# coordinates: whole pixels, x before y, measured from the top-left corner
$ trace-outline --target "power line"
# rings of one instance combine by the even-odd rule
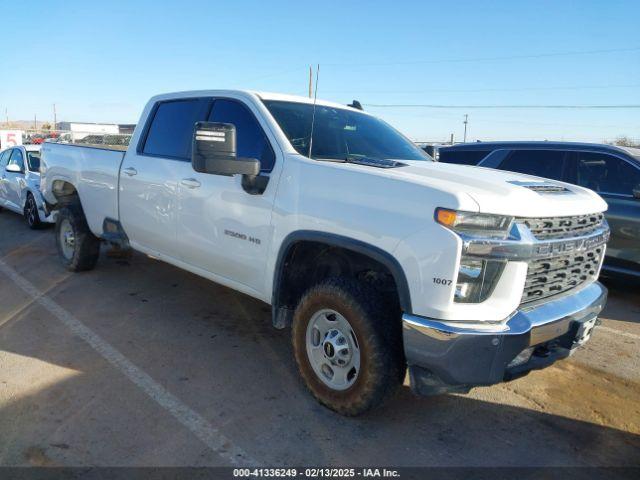
[[[506,60],[529,59],[569,56],[591,55],[613,53],[640,51],[640,46],[634,47],[610,49],[575,51],[556,52],[520,55],[501,56],[493,57],[474,57],[454,59],[430,59],[409,61],[391,62],[353,63],[355,62],[343,63],[326,63],[327,66],[382,66],[405,65],[431,64],[448,63],[459,63],[485,61],[501,61]]]
[[[640,105],[449,105],[427,104],[363,104],[368,107],[379,108],[422,108],[445,109],[639,109]]]
[[[640,83],[634,84],[624,84],[569,86],[535,87],[518,87],[514,88],[506,87],[482,88],[478,89],[443,89],[411,90],[400,89],[390,90],[358,90],[358,94],[399,93],[415,94],[426,93],[467,93],[490,92],[508,92],[531,91],[575,90],[586,89],[602,89],[625,88],[635,88],[640,87]],[[326,90],[325,93],[349,93],[354,91],[352,90],[348,91],[340,90]]]

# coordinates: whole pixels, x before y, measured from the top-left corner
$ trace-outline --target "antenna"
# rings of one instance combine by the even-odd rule
[[[319,70],[319,63],[317,66],[316,75],[315,90],[314,95],[313,110],[311,128],[309,146],[309,152],[308,157],[311,158],[312,152],[313,141],[313,137],[315,118],[316,109],[317,93],[318,86]]]

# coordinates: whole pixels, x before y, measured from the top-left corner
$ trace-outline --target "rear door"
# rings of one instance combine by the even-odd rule
[[[242,175],[223,176],[195,172],[189,163],[182,164],[179,185],[178,241],[183,261],[210,274],[214,278],[230,283],[247,293],[262,294],[264,289],[264,275],[269,241],[272,235],[271,216],[276,188],[275,166],[282,164],[275,159],[282,154],[277,151],[275,139],[269,137],[267,126],[261,124],[251,106],[237,99],[221,98],[214,101],[208,121],[234,124],[236,128],[236,149],[238,157],[259,159],[261,163],[261,175],[270,179],[264,192],[251,194],[242,186]]]
[[[634,198],[633,189],[640,185],[640,165],[632,161],[610,154],[594,152],[578,152],[568,181],[593,190],[603,197],[607,203],[609,208],[605,214],[611,229],[611,238],[607,246],[607,256],[605,262],[608,267],[630,270],[640,273],[640,199]]]
[[[184,98],[158,102],[150,114],[144,133],[135,149],[129,149],[121,165],[119,204],[121,222],[134,248],[174,259],[180,258],[180,248],[176,240],[176,229],[178,202],[178,183],[184,176],[185,167],[190,168],[190,163],[192,136],[195,123],[205,119],[209,108],[210,100],[201,98]]]

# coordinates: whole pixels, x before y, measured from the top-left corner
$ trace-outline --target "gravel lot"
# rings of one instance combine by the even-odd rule
[[[471,394],[423,398],[413,396],[406,385],[386,406],[358,419],[345,419],[316,404],[299,381],[291,353],[289,330],[279,331],[271,328],[269,306],[171,266],[135,253],[129,260],[103,255],[95,271],[75,275],[65,271],[57,260],[52,229],[30,232],[19,216],[4,211],[0,215],[0,465],[125,466],[197,466],[252,462],[267,465],[523,466],[542,465],[640,465],[640,286],[610,282],[610,300],[601,325],[587,346],[566,361],[513,382],[474,390]]]

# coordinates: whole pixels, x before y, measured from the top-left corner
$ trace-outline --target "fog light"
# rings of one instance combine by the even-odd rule
[[[506,263],[503,261],[494,261],[480,260],[468,257],[463,257],[460,264],[454,297],[454,301],[458,303],[480,303],[487,299],[492,292],[500,277]]]

